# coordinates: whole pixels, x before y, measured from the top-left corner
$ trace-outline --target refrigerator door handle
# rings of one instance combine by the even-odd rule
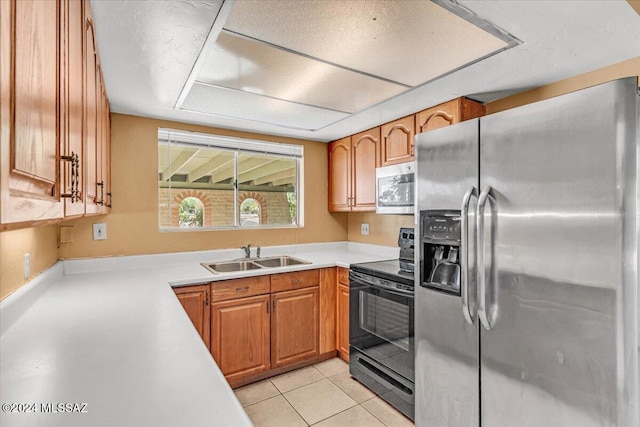
[[[490,198],[495,200],[492,187],[487,185],[483,189],[478,199],[476,220],[477,224],[476,233],[477,231],[477,239],[478,251],[477,255],[478,269],[477,279],[478,287],[478,316],[483,326],[486,330],[491,330],[494,325],[492,323],[487,312],[487,290],[485,260],[485,223],[484,218],[486,201]]]
[[[468,241],[468,231],[469,226],[468,222],[468,212],[471,198],[474,197],[478,198],[478,190],[473,186],[471,186],[464,195],[461,208],[461,246],[460,255],[461,277],[461,293],[463,313],[465,320],[469,325],[473,325],[474,323],[475,314],[471,312],[469,304],[469,291],[468,282],[469,278]]]

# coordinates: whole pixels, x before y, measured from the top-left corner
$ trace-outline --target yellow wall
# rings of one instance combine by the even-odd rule
[[[544,86],[492,102],[487,104],[487,114],[490,114],[549,98],[564,94],[609,81],[621,78],[635,76],[640,77],[640,56],[632,59],[618,63]]]
[[[397,246],[398,232],[401,227],[414,227],[414,215],[378,215],[373,212],[358,212],[349,214],[348,225],[348,232],[347,241],[390,246]],[[367,236],[361,234],[361,223],[369,223],[370,234]]]
[[[57,225],[49,225],[10,231],[0,232],[0,299],[10,294],[53,264],[58,259],[57,248]],[[31,274],[28,280],[24,278],[24,253],[30,253]]]
[[[71,258],[161,253],[230,248],[237,248],[248,243],[262,246],[334,241],[344,241],[347,237],[347,216],[343,214],[330,214],[327,210],[328,185],[327,178],[327,146],[323,143],[245,133],[120,114],[112,114],[111,130],[113,207],[110,215],[72,220],[64,224],[74,226],[74,242],[60,246],[59,258]],[[304,145],[305,227],[297,229],[231,230],[221,231],[165,232],[158,231],[157,168],[157,127],[180,129],[299,144]],[[105,222],[107,226],[107,239],[102,241],[92,241],[92,223]]]

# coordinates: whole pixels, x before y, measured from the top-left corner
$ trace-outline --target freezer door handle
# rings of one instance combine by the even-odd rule
[[[477,259],[478,271],[477,278],[478,288],[478,316],[483,326],[487,330],[491,330],[494,325],[491,320],[487,308],[487,286],[486,277],[485,254],[485,223],[484,219],[486,202],[490,199],[495,203],[495,197],[491,186],[485,186],[482,191],[478,199],[476,220],[477,222],[477,229],[476,227],[477,236],[476,240],[478,247]],[[493,212],[491,217],[493,220]],[[493,245],[493,241],[490,243]]]
[[[469,251],[468,244],[468,235],[469,229],[468,212],[471,198],[474,197],[478,198],[478,190],[473,186],[471,186],[464,195],[461,208],[461,246],[460,254],[461,276],[461,295],[464,318],[469,325],[473,325],[474,323],[475,314],[471,312],[469,304],[469,288],[468,284],[469,278],[469,262],[468,255]]]

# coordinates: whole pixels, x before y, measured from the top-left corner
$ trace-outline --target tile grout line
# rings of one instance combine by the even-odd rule
[[[309,422],[302,416],[295,407],[286,397],[282,392],[281,395],[287,403],[296,413],[303,421],[306,425],[306,426],[310,426]]]
[[[287,404],[289,405],[305,424],[307,426],[314,426],[322,422],[359,406],[372,416],[376,420],[386,427],[387,425],[378,417],[362,405],[372,400],[379,396],[374,396],[359,402],[348,393],[345,389],[335,382],[331,378],[344,373],[350,374],[348,369],[333,373],[333,375],[328,375],[323,372],[314,365],[310,365],[309,367],[313,367],[315,371],[319,372],[323,378],[312,381],[306,384],[301,385],[284,392],[281,391],[272,380],[278,376],[265,379],[274,387],[278,394],[255,402],[245,407],[245,410],[251,406],[255,405],[278,396],[282,396]],[[287,398],[285,394],[316,383],[317,383],[326,379],[335,386],[352,400],[355,402],[355,405],[310,424]]]

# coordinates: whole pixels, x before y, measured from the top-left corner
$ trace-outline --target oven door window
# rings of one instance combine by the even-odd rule
[[[404,174],[378,178],[378,206],[383,207],[391,207],[414,206],[414,173],[407,173],[409,174]]]
[[[364,284],[357,280],[350,280],[350,345],[378,362],[408,379],[414,379],[414,297],[399,294]]]
[[[376,336],[396,346],[405,351],[409,351],[409,306],[400,303],[368,292],[360,291],[359,306],[359,325],[360,329]]]

